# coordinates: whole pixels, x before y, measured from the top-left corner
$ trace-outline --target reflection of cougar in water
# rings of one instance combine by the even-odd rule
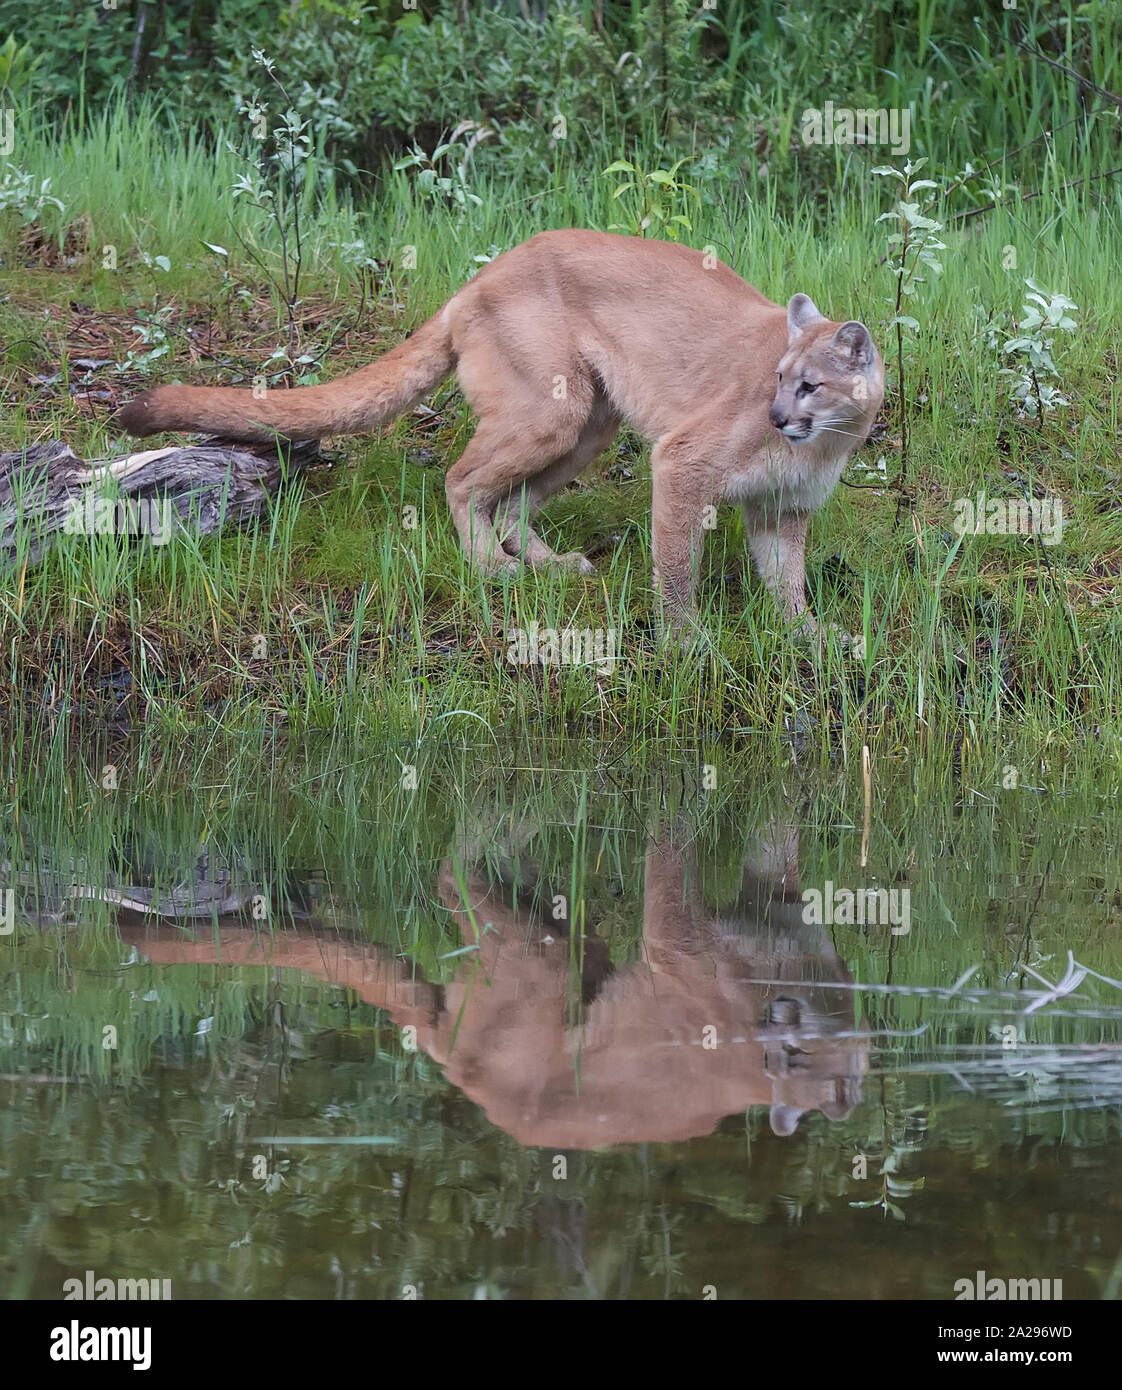
[[[841,1119],[855,1107],[867,1061],[868,1041],[854,1035],[852,992],[822,987],[822,982],[849,982],[851,978],[821,929],[803,923],[796,881],[797,832],[792,830],[750,854],[736,904],[719,913],[705,906],[697,889],[694,856],[665,839],[646,854],[642,958],[613,970],[602,941],[587,936],[580,992],[589,1001],[580,1010],[566,926],[510,902],[514,870],[509,856],[495,883],[470,852],[463,872],[447,860],[439,876],[439,894],[460,923],[465,943],[479,945],[443,989],[409,980],[407,968],[378,949],[332,938],[278,932],[272,941],[244,927],[221,931],[221,961],[295,967],[350,988],[389,1013],[397,1025],[416,1027],[418,1045],[443,1066],[449,1080],[484,1109],[491,1121],[527,1145],[580,1149],[618,1142],[681,1139],[710,1133],[722,1118],[755,1104],[768,1104],[775,1133],[790,1134],[808,1109]],[[153,961],[214,961],[219,957],[213,942],[165,941],[128,928],[122,933]]]

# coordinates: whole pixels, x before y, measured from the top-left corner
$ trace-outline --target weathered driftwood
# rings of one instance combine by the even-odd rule
[[[161,830],[119,843],[113,868],[102,858],[93,861],[78,842],[67,851],[45,843],[41,849],[32,849],[33,826],[27,858],[15,861],[0,857],[0,895],[10,889],[15,919],[35,926],[84,925],[91,920],[90,903],[103,902],[115,913],[126,912],[183,923],[232,917],[251,922],[256,904],[270,902],[270,917],[290,921],[309,920],[322,889],[322,876],[310,871],[291,870],[280,885],[267,886],[263,870],[253,871],[249,857],[243,857],[236,846],[223,848],[191,838],[190,829],[168,832]]]
[[[143,451],[112,459],[82,460],[59,440],[0,456],[0,565],[24,560],[35,565],[60,533],[149,535],[155,544],[164,544],[179,531],[202,537],[257,515],[283,479],[298,473],[319,457],[316,442],[295,443],[280,453],[210,440],[199,445]]]

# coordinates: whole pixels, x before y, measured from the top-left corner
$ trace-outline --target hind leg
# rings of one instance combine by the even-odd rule
[[[495,514],[496,532],[502,545],[508,553],[518,556],[534,568],[552,565],[576,570],[586,576],[595,572],[591,563],[580,551],[559,555],[548,546],[529,524],[548,499],[570,482],[611,443],[619,428],[620,418],[604,397],[598,397],[574,447],[525,482],[524,486],[500,502]]]
[[[515,513],[519,512],[523,487],[531,500],[539,476],[547,479],[559,460],[570,460],[595,409],[595,388],[573,374],[565,398],[554,402],[548,395],[521,402],[512,393],[479,403],[480,421],[473,439],[446,477],[446,497],[466,555],[484,573],[516,572],[520,565],[503,548],[497,530],[497,512],[502,509],[504,531],[511,529],[507,518],[511,497],[518,496]],[[541,548],[553,555],[538,537],[529,559],[542,554]],[[546,496],[560,483],[547,487]],[[461,382],[465,373],[461,362]]]
[[[530,524],[530,517],[538,512],[544,500],[533,485],[528,484],[517,494],[513,494],[500,503],[495,513],[495,526],[500,543],[508,554],[518,557],[532,568],[542,568],[552,565],[577,569],[581,573],[592,574],[592,565],[576,551],[564,556],[554,551],[537,533]]]
[[[510,496],[512,480],[541,467],[555,453],[555,444],[549,439],[514,435],[503,425],[483,420],[459,460],[446,475],[446,495],[453,520],[459,534],[463,551],[472,564],[486,574],[512,573],[520,570],[520,564],[503,549],[496,531],[496,509]]]

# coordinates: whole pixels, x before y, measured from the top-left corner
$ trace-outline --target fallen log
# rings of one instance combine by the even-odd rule
[[[194,446],[178,446],[129,454],[113,459],[83,460],[61,441],[54,440],[0,456],[0,564],[37,564],[60,534],[148,535],[154,544],[166,544],[177,532],[202,537],[258,516],[267,499],[275,495],[280,485],[322,458],[316,441],[297,442],[277,450],[267,446],[234,445],[211,439]]]

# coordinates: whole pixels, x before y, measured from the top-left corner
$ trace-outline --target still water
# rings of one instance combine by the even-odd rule
[[[244,782],[203,765],[101,794],[80,777],[28,789],[7,824],[3,879],[10,931],[0,937],[0,1295],[58,1299],[71,1279],[167,1279],[172,1298],[950,1299],[981,1279],[1061,1281],[1063,1298],[1117,1297],[1122,1287],[1122,902],[1116,792],[1092,784],[1009,787],[982,769],[921,788],[903,767],[877,781],[867,809],[859,772],[809,778],[791,766],[723,769],[685,762],[642,768],[420,767],[370,760]]]

